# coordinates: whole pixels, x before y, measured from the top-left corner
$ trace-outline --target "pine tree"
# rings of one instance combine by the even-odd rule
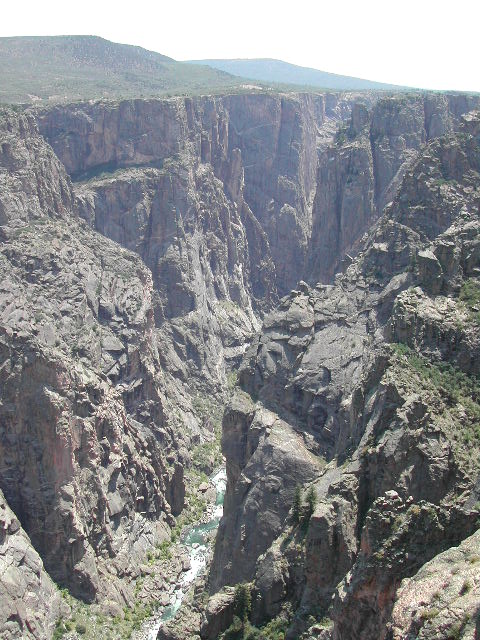
[[[234,604],[235,614],[241,619],[243,626],[247,622],[251,609],[251,592],[250,585],[246,583],[241,583],[236,585],[234,595]]]
[[[300,522],[301,510],[302,502],[301,487],[297,484],[295,491],[293,499],[292,510],[292,515],[294,523],[297,524]]]
[[[307,513],[307,521],[309,521],[315,509],[317,502],[317,497],[316,492],[313,486],[311,486],[306,495]]]

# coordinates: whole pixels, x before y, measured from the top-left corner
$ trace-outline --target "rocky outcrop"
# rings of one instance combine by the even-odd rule
[[[153,274],[155,320],[162,345],[162,365],[175,379],[198,386],[200,394],[215,387],[217,394],[225,383],[225,370],[237,364],[258,326],[258,319],[276,303],[277,293],[284,294],[304,278],[312,282],[330,280],[346,255],[357,253],[359,239],[381,212],[389,197],[394,195],[406,167],[428,138],[456,128],[460,114],[475,101],[457,95],[441,101],[433,96],[386,98],[377,102],[375,95],[262,95],[258,94],[161,100],[132,100],[119,103],[93,102],[62,106],[35,112],[39,127],[75,181],[79,213],[98,231],[139,254]]]
[[[182,618],[163,624],[158,631],[157,640],[182,640],[186,638],[190,638],[193,640],[199,640],[200,638],[198,631],[200,624],[200,613],[197,611],[191,611],[189,610],[187,615],[182,616]]]
[[[342,126],[336,133],[335,143],[320,154],[317,176],[317,187],[312,214],[312,231],[309,252],[308,278],[313,283],[330,280],[336,271],[340,269],[344,255],[355,252],[355,245],[378,216],[379,210],[375,199],[376,179],[373,151],[369,128],[373,127],[372,116],[365,105],[357,103],[353,106],[350,124]]]
[[[236,95],[214,98],[127,101],[119,104],[99,103],[60,107],[37,114],[40,129],[70,173],[75,178],[87,177],[104,170],[112,171],[121,167],[155,165],[167,174],[166,181],[189,180],[188,171],[196,171],[200,164],[210,166],[214,176],[220,181],[227,196],[237,206],[249,243],[261,245],[261,239],[250,236],[265,235],[269,251],[250,267],[254,279],[269,287],[266,291],[259,290],[256,299],[269,298],[269,290],[285,291],[294,286],[303,268],[311,223],[311,202],[314,194],[317,159],[317,140],[324,124],[344,117],[353,96],[334,97],[302,95]],[[157,203],[157,209],[173,208],[182,222],[191,204],[183,202],[177,187],[175,197],[167,195]],[[262,277],[263,262],[267,265],[270,252],[275,269],[266,278]],[[156,250],[162,249],[162,237],[154,236]],[[173,164],[180,167],[180,175],[176,175]]]
[[[194,170],[188,163],[175,163],[166,171],[155,169],[127,169],[113,178],[99,179],[81,186],[77,192],[82,199],[87,218],[94,221],[97,230],[139,254],[152,273],[154,289],[154,313],[159,342],[163,345],[160,354],[163,368],[182,381],[196,379],[203,388],[216,389],[224,380],[226,363],[234,363],[242,355],[245,343],[259,326],[252,305],[253,300],[250,253],[256,256],[256,238],[250,250],[246,231],[239,208],[226,198],[221,184],[206,164]],[[273,266],[267,252],[264,272],[256,270],[257,281],[267,282]],[[266,299],[275,297],[275,289],[266,289]]]
[[[217,593],[209,599],[207,607],[205,611],[200,631],[200,635],[202,639],[213,640],[219,636],[223,631],[229,627],[232,622],[234,613],[234,590],[228,587]]]
[[[236,204],[246,230],[251,257],[250,276],[263,285],[253,291],[257,305],[270,299],[270,291],[289,292],[300,279],[309,277],[314,282],[331,278],[343,258],[395,194],[406,168],[425,142],[456,129],[462,115],[478,106],[478,98],[464,95],[396,96],[378,100],[375,94],[347,94],[327,95],[241,95],[162,100],[140,100],[117,103],[83,103],[41,111],[36,115],[41,130],[73,178],[83,179],[124,167],[161,167],[176,184],[175,193],[155,204],[157,209],[174,209],[180,221],[185,217],[185,205],[179,196],[178,165],[184,181],[188,172],[202,164],[209,165],[229,199]],[[128,177],[129,193],[122,196],[121,185],[113,200],[94,182],[92,186],[95,193],[101,190],[98,228],[130,248],[139,248],[142,235],[128,238],[135,225],[130,214],[120,225],[122,233],[113,219],[105,228],[105,215],[116,217],[120,211],[145,209],[145,195],[151,192],[136,175]],[[263,230],[268,255],[254,255],[250,243],[259,245]],[[275,267],[262,275],[269,253]],[[162,243],[157,235],[153,237],[157,253]]]
[[[334,627],[321,633],[335,639],[386,637],[400,580],[413,576],[426,561],[474,532],[478,516],[478,459],[479,435],[476,426],[476,358],[479,336],[475,315],[479,241],[478,136],[474,116],[465,117],[461,132],[432,141],[416,159],[408,162],[397,196],[359,249],[358,256],[332,286],[310,287],[302,282],[265,320],[262,330],[244,358],[239,378],[242,390],[224,417],[224,452],[227,458],[228,480],[224,519],[219,527],[210,587],[252,579],[261,604],[253,611],[257,622],[276,616],[289,601],[296,610],[287,637],[298,638],[314,621],[332,615]],[[306,488],[313,485],[317,501],[305,532],[288,517],[295,479]],[[281,460],[280,492],[285,491],[281,507],[271,501],[269,460]],[[284,458],[282,451],[292,443],[297,455],[312,462],[307,466],[312,477],[302,477],[298,457]],[[269,434],[281,423],[283,432],[277,440]],[[258,509],[248,508],[254,495]]]
[[[373,634],[380,638],[388,637],[387,628],[390,624],[393,601],[402,578],[406,575],[414,575],[423,563],[444,549],[458,544],[459,540],[473,532],[477,513],[468,514],[451,507],[447,510],[422,502],[409,507],[403,503],[400,497],[391,491],[374,503],[369,513],[362,533],[361,550],[353,568],[338,588],[332,614],[334,625],[333,638],[371,638]],[[476,612],[476,607],[468,611],[472,617]],[[403,627],[403,633],[407,634],[407,627]]]
[[[257,557],[266,551],[276,536],[280,534],[290,507],[296,485],[307,481],[315,477],[319,463],[310,453],[292,427],[269,411],[255,411],[252,405],[249,416],[245,409],[249,402],[240,391],[233,402],[232,411],[225,419],[222,440],[222,450],[226,456],[228,485],[224,506],[226,515],[221,522],[217,537],[213,569],[210,575],[212,590],[223,584],[235,584],[251,577]]]
[[[45,571],[41,559],[32,546],[20,523],[6,503],[0,490],[0,616],[2,637],[10,638],[42,640],[52,635],[56,620],[62,610],[59,591]]]
[[[458,547],[453,547],[435,557],[420,569],[414,577],[403,581],[398,591],[392,614],[389,633],[392,640],[399,640],[413,636],[426,639],[441,637],[471,638],[478,635],[480,623],[480,598],[478,580],[478,564],[480,560],[480,531],[465,539]]]
[[[396,96],[383,98],[370,108],[360,102],[354,103],[350,121],[337,130],[334,146],[330,146],[320,155],[317,179],[317,188],[312,213],[312,229],[306,278],[312,283],[330,281],[335,273],[345,268],[359,249],[359,241],[396,195],[404,175],[426,142],[458,129],[461,116],[480,104],[474,97],[458,96],[427,95],[423,96]]]

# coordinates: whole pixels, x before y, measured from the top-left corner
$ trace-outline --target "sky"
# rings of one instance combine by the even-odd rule
[[[420,88],[480,91],[479,44],[480,0],[382,0],[288,0],[236,0],[156,0],[82,0],[74,2],[66,0],[23,0],[3,3],[0,36],[85,34],[96,35],[118,42],[142,46],[180,60],[214,58],[274,58],[331,72]]]

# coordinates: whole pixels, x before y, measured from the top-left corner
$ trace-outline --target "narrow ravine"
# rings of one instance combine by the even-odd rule
[[[182,543],[188,551],[190,562],[190,568],[173,587],[169,605],[158,610],[155,616],[145,622],[140,632],[135,635],[136,640],[156,640],[158,632],[162,624],[174,618],[180,607],[191,585],[206,566],[209,558],[209,539],[211,532],[217,529],[223,513],[223,504],[226,485],[226,467],[221,467],[210,476],[209,481],[216,488],[216,498],[215,505],[209,507],[210,519],[188,529]]]

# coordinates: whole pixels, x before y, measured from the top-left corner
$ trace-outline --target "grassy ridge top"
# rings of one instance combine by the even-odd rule
[[[168,93],[193,93],[205,90],[223,90],[240,86],[242,80],[222,71],[208,67],[178,62],[166,56],[135,46],[114,43],[96,36],[58,36],[16,37],[0,38],[0,103],[27,103],[41,100],[50,102],[69,101],[80,99],[164,95]]]

